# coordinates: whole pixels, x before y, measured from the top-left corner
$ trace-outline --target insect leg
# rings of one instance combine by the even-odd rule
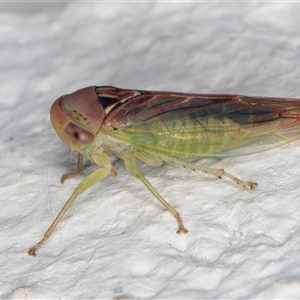
[[[226,177],[230,179],[235,182],[235,183],[244,187],[248,187],[251,189],[255,189],[258,185],[257,183],[250,181],[244,181],[231,174],[227,172],[223,169],[217,169],[195,164],[182,160],[159,153],[154,152],[156,153],[152,153],[152,155],[157,157],[168,163],[170,163],[181,166],[188,169],[194,170],[201,171],[205,173],[210,174],[219,178]]]
[[[135,159],[133,156],[126,155],[126,157],[122,156],[124,160],[125,166],[127,170],[130,174],[136,178],[141,180],[150,192],[165,206],[170,213],[174,216],[178,223],[178,227],[177,234],[187,234],[188,230],[184,227],[181,217],[177,210],[168,203],[156,190],[147,179],[144,174],[140,171],[136,164]]]
[[[231,174],[227,172],[223,169],[220,169],[212,168],[200,165],[194,164],[185,161],[181,161],[183,162],[182,166],[188,169],[194,170],[201,171],[205,173],[213,175],[221,179],[223,178],[221,177],[226,177],[230,179],[235,182],[235,183],[244,187],[249,187],[251,190],[256,188],[258,185],[257,183],[250,181],[244,181]],[[176,160],[175,164],[178,164]],[[178,162],[181,162],[180,159]]]
[[[96,170],[89,175],[84,179],[81,182],[75,189],[71,196],[46,232],[41,240],[28,251],[29,255],[36,256],[36,250],[40,248],[47,240],[51,235],[53,231],[66,212],[77,197],[89,188],[98,182],[107,177],[110,173],[112,168],[109,156],[104,153],[96,154],[98,162],[96,163],[100,164],[100,161],[102,167]]]
[[[66,179],[75,177],[81,173],[83,169],[83,155],[80,153],[78,153],[77,166],[75,171],[73,172],[62,175],[61,179],[61,183],[64,183]]]

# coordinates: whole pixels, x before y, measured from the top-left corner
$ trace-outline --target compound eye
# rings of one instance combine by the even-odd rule
[[[65,127],[63,136],[61,137],[64,142],[73,150],[78,151],[78,150],[82,150],[88,146],[92,143],[94,139],[94,135],[88,131],[72,123],[70,123]]]

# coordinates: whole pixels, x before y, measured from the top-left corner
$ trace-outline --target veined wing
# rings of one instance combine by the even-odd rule
[[[253,97],[234,95],[206,95],[159,92],[136,91],[137,96],[130,98],[114,107],[105,118],[104,125],[114,129],[109,135],[129,144],[154,150],[180,157],[220,157],[246,155],[271,149],[283,145],[300,138],[300,99]]]

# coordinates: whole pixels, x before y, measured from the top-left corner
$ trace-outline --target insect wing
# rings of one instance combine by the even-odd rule
[[[167,153],[180,157],[220,157],[245,155],[263,151],[280,146],[300,138],[300,99],[253,97],[234,95],[204,95],[161,92],[153,92],[137,91],[135,97],[129,98],[123,103],[119,103],[106,117],[104,121],[105,126],[115,129],[108,134],[129,144]]]

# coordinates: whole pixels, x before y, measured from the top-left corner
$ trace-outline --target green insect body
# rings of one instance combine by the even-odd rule
[[[300,100],[285,98],[252,97],[237,95],[211,95],[129,90],[112,87],[103,87],[91,86],[58,98],[51,107],[50,115],[52,124],[57,134],[70,149],[79,153],[76,172],[63,175],[62,183],[68,178],[78,175],[82,170],[82,157],[85,156],[100,167],[86,177],[77,187],[41,240],[29,250],[29,255],[36,256],[36,250],[41,247],[51,235],[54,229],[75,199],[87,189],[108,176],[116,176],[109,156],[113,154],[122,159],[129,174],[141,180],[148,189],[176,219],[178,223],[177,234],[184,234],[188,232],[184,226],[179,213],[156,191],[136,164],[136,160],[140,160],[151,166],[159,166],[164,162],[175,164],[193,170],[198,170],[220,178],[227,177],[239,185],[253,189],[258,185],[254,182],[241,180],[222,169],[215,169],[187,162],[185,158],[218,157],[226,157],[252,154],[264,151],[287,144],[300,138]]]

